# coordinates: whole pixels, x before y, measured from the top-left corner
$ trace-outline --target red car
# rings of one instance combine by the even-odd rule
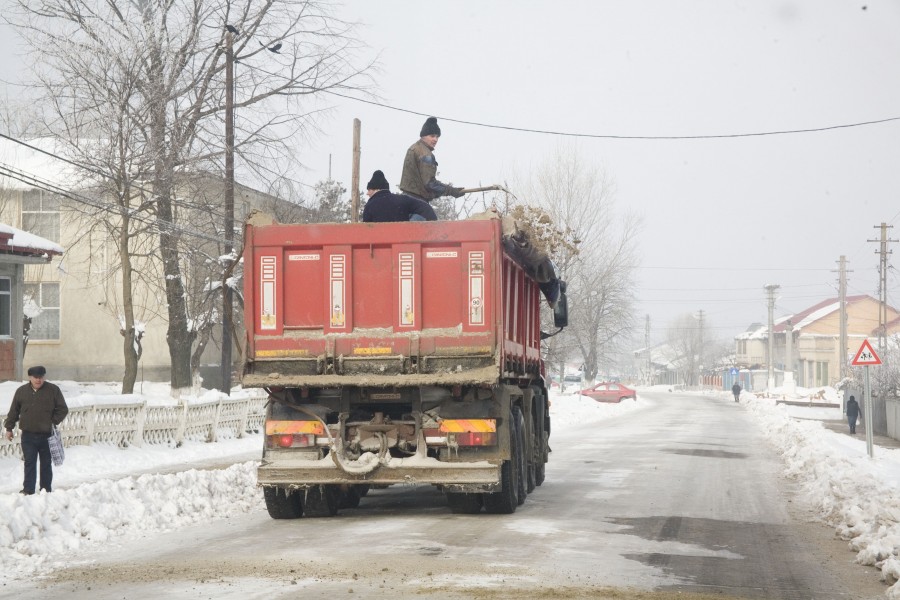
[[[591,398],[600,402],[613,402],[617,403],[625,399],[631,398],[636,400],[637,396],[636,391],[619,383],[613,382],[603,382],[597,384],[593,387],[581,390],[580,394]]]

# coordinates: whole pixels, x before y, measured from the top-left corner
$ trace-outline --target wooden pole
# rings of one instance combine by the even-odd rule
[[[361,123],[359,119],[355,118],[353,122],[353,139],[352,162],[351,191],[351,222],[358,222],[359,210],[360,155]]]
[[[225,238],[224,255],[230,255],[233,250],[234,235],[234,75],[233,34],[230,30],[226,34],[226,48],[225,113],[225,190],[224,195],[225,213],[224,234]],[[233,312],[233,300],[231,288],[227,280],[231,269],[226,269],[222,280],[223,300],[222,341],[221,356],[221,391],[230,396],[231,391]]]

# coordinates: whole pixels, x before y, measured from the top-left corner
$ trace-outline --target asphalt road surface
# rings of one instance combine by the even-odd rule
[[[276,521],[269,518],[260,499],[260,510],[241,517],[123,543],[83,554],[83,561],[24,586],[10,585],[0,593],[22,600],[64,595],[75,599],[290,598],[603,598],[655,600],[717,598],[855,600],[883,598],[885,589],[871,569],[854,564],[854,554],[826,526],[813,522],[807,509],[794,500],[793,484],[781,475],[782,464],[750,415],[730,399],[661,393],[643,393],[642,408],[593,425],[571,426],[551,437],[552,452],[545,481],[513,515],[454,515],[439,492],[425,485],[372,490],[357,509],[344,510],[334,518]]]

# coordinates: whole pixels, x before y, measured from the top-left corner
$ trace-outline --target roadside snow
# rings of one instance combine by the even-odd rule
[[[140,532],[160,532],[243,513],[264,510],[261,493],[256,486],[256,460],[263,441],[259,434],[236,440],[225,440],[212,444],[188,443],[178,448],[151,446],[123,448],[100,445],[67,448],[66,464],[54,470],[54,493],[25,497],[18,494],[21,484],[21,460],[0,458],[0,509],[6,517],[0,525],[0,582],[27,577],[64,564],[71,564],[81,549]],[[786,473],[797,480],[822,520],[847,539],[860,564],[876,565],[890,584],[900,578],[900,451],[876,446],[874,459],[868,459],[864,437],[854,438],[824,429],[819,419],[840,419],[840,409],[775,405],[775,401],[743,393],[741,401],[783,455]],[[554,438],[564,438],[573,426],[603,420],[651,405],[639,391],[638,400],[613,404],[599,403],[581,396],[550,394]],[[62,387],[72,406],[100,401],[123,402],[110,383],[93,386],[75,384]],[[149,390],[135,399],[154,403],[173,402],[164,386]],[[730,392],[707,392],[703,395],[733,401]],[[887,590],[887,598],[900,599],[900,583]],[[218,470],[197,470],[205,466],[230,464],[234,466]],[[2,384],[0,393],[13,393]],[[651,390],[668,393],[665,388]]]

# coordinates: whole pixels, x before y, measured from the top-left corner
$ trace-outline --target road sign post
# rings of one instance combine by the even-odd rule
[[[873,458],[873,431],[872,406],[870,388],[869,367],[882,364],[881,360],[867,339],[865,339],[851,362],[853,366],[865,366],[864,383],[864,405],[863,416],[866,435],[867,451],[870,458]]]

